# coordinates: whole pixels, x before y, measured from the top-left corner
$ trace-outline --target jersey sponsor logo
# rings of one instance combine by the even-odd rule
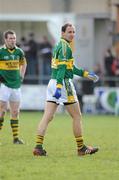
[[[19,68],[19,61],[16,60],[12,61],[14,60],[10,60],[8,61],[0,61],[0,70],[18,70]]]

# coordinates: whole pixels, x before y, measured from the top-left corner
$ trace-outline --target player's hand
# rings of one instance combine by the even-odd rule
[[[61,88],[57,88],[54,95],[52,96],[55,97],[57,99],[59,99],[61,96]]]
[[[89,72],[89,75],[88,73],[87,78],[94,81],[95,82],[97,82],[99,80],[99,76],[98,76],[93,72]]]

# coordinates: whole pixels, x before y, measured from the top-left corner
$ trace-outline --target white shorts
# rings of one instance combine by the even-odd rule
[[[21,89],[20,88],[16,89],[10,88],[6,86],[2,83],[0,85],[0,100],[3,101],[7,102],[8,101],[12,101],[19,102],[21,99]]]
[[[56,88],[56,81],[55,79],[51,79],[48,84],[47,91],[47,99],[45,100],[50,101],[52,101],[57,103],[58,104],[73,103],[77,102],[78,101],[75,89],[71,79],[69,79],[67,85],[66,84],[63,80],[63,86],[61,90],[61,97],[58,99],[57,99],[54,97],[52,96],[55,94]]]

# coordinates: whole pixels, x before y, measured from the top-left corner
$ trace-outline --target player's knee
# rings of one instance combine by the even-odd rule
[[[76,113],[78,114],[73,114],[71,115],[74,120],[81,120],[82,116],[81,113]]]
[[[53,117],[53,115],[50,115],[49,118],[49,122],[52,121]]]
[[[5,115],[5,111],[1,111],[0,114],[0,118],[3,118]]]
[[[7,105],[3,103],[3,105],[1,102],[0,107],[0,112],[5,112],[7,109]]]
[[[11,114],[13,118],[17,118],[19,115],[19,111],[18,110],[14,110],[14,112],[13,110]]]

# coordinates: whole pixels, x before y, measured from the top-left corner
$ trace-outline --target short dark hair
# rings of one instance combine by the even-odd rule
[[[61,29],[62,32],[65,32],[67,28],[68,27],[72,27],[72,24],[71,23],[67,23],[63,25]]]
[[[11,35],[16,34],[15,31],[11,30],[6,30],[8,31],[5,31],[3,35],[6,40],[8,36],[8,34],[13,34]]]

